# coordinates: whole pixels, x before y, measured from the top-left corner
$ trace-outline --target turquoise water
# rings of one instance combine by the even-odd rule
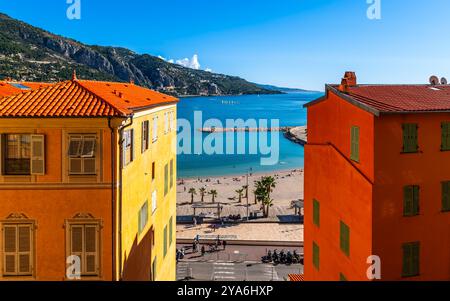
[[[249,135],[254,135],[249,133],[233,134],[217,133],[211,134],[199,133],[194,125],[194,111],[201,111],[203,122],[211,118],[219,119],[225,128],[226,119],[241,119],[245,120],[252,119],[268,119],[268,126],[275,125],[270,123],[270,119],[278,119],[280,126],[297,126],[306,124],[306,111],[302,106],[307,102],[320,97],[320,93],[307,92],[303,93],[294,93],[278,95],[261,95],[202,97],[182,98],[178,106],[178,119],[185,119],[190,122],[192,134],[196,133],[203,139],[222,138],[224,143],[230,142],[226,135],[234,135],[234,144],[245,143],[246,154],[238,155],[236,145],[234,154],[207,154],[203,151],[199,154],[180,154],[180,149],[189,145],[193,153],[194,145],[194,138],[189,144],[188,140],[179,143],[178,168],[178,178],[186,178],[242,174],[251,168],[252,172],[263,172],[298,168],[303,166],[304,148],[284,138],[283,133],[276,133],[279,143],[275,143],[277,139],[272,141],[271,134],[266,133],[268,140],[266,144],[274,149],[279,147],[279,158],[274,165],[261,165],[261,157],[270,157],[266,154],[262,154],[259,148],[257,154],[249,154]],[[258,133],[258,144],[260,138]],[[258,126],[262,125],[258,121]]]

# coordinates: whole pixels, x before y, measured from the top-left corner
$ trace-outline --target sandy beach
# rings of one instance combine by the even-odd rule
[[[247,184],[247,175],[235,175],[233,176],[226,176],[191,179],[179,179],[177,182],[177,209],[178,215],[188,215],[192,214],[190,189],[194,188],[197,193],[194,197],[194,203],[201,203],[200,188],[204,187],[207,191],[216,190],[218,194],[214,202],[224,204],[224,215],[233,214],[241,214],[243,217],[246,213],[246,205],[247,201],[244,196],[240,204],[236,191]],[[269,173],[264,173],[250,174],[248,178],[249,190],[249,197],[248,201],[251,206],[249,210],[256,211],[260,209],[260,204],[255,204],[253,190],[254,182],[264,176],[273,176],[276,182],[276,186],[271,195],[274,200],[274,205],[270,210],[270,216],[274,217],[280,215],[294,214],[294,209],[291,208],[291,202],[296,200],[303,199],[303,169],[292,169],[294,170],[277,171]],[[204,204],[212,204],[212,196],[206,193],[204,200]]]

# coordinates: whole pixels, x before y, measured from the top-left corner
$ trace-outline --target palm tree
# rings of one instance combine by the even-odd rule
[[[188,192],[190,195],[191,193],[191,204],[195,203],[194,202],[194,195],[198,194],[197,193],[195,188],[190,188]]]
[[[268,177],[263,177],[261,181],[262,181],[262,184],[266,187],[269,198],[271,193],[276,186],[276,182],[274,177],[270,176],[266,176]]]
[[[201,201],[203,204],[204,200],[204,197],[206,193],[206,188],[203,187],[199,189],[199,190],[201,197]]]
[[[245,185],[241,188],[243,188],[244,191],[245,189],[246,195],[245,193],[245,197],[247,200],[249,196],[249,192],[248,188],[249,190],[249,185]]]
[[[237,190],[236,191],[237,195],[238,194],[239,203],[240,203],[242,202],[242,198],[244,193],[244,189],[239,189]]]
[[[212,203],[215,203],[215,196],[216,198],[218,194],[217,190],[212,190],[208,193],[212,196]]]
[[[269,217],[269,210],[271,206],[272,208],[273,204],[273,199],[269,198],[271,197],[266,196],[263,200],[262,202],[266,209],[264,211],[264,215],[266,218]]]
[[[262,180],[260,181],[255,181],[255,188],[254,192],[255,196],[255,200],[261,202],[264,215],[266,215],[266,207],[263,201],[268,197],[267,190],[267,189]]]

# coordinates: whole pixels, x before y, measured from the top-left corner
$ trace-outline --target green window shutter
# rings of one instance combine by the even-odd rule
[[[420,271],[420,244],[418,243],[414,243],[411,248],[413,249],[411,250],[412,256],[412,265],[411,267],[412,275],[419,275]]]
[[[412,186],[405,186],[404,189],[404,216],[411,216],[412,214],[413,193],[413,189]]]
[[[418,151],[418,125],[416,124],[404,124],[403,127],[403,151],[407,153],[413,153]]]
[[[350,229],[346,224],[341,221],[340,224],[340,247],[343,252],[348,256],[350,255]]]
[[[168,247],[167,242],[168,244],[167,240],[168,236],[167,230],[167,226],[165,226],[164,231],[163,237],[164,235],[163,242],[163,250],[164,252],[163,251],[164,258],[167,254]]]
[[[314,242],[313,243],[313,263],[314,267],[318,270],[320,269],[320,249],[318,245]]]
[[[320,204],[315,198],[313,201],[313,222],[316,226],[320,227]]]
[[[166,164],[164,170],[164,195],[165,197],[168,193],[169,177],[169,172],[168,168],[169,170],[168,164]]]
[[[442,210],[445,211],[450,211],[450,182],[443,182],[442,185]]]
[[[403,250],[403,259],[402,276],[407,277],[415,276],[419,275],[420,271],[420,244],[419,242],[415,242],[413,243],[409,243],[403,244],[402,248]]]
[[[403,250],[403,260],[402,275],[405,276],[409,276],[411,273],[410,268],[411,258],[412,256],[411,251],[410,244],[404,244],[402,248]]]
[[[419,214],[419,203],[420,187],[418,186],[405,186],[404,189],[404,206],[403,204],[404,209],[403,212],[404,216],[414,216]]]
[[[441,140],[441,150],[447,151],[445,150],[450,150],[450,122],[443,122],[441,126],[441,131],[442,135]]]
[[[359,148],[360,132],[360,128],[355,126],[354,125],[351,129],[351,159],[354,161],[359,162],[360,157],[359,156],[359,152],[360,146]]]
[[[414,215],[418,215],[419,213],[419,198],[420,192],[419,194],[420,188],[419,186],[413,186],[413,213]]]

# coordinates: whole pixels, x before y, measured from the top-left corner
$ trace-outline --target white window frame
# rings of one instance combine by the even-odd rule
[[[68,141],[68,154],[69,162],[68,169],[69,175],[97,175],[97,161],[96,154],[97,146],[98,142],[96,134],[69,134]],[[76,160],[80,161],[80,167],[81,165],[80,171],[75,171],[71,170],[71,163]],[[70,149],[72,141],[81,141],[76,152],[72,154]],[[89,154],[83,154],[84,147],[86,142],[94,142]],[[90,160],[95,162],[93,162],[95,170],[93,171],[85,171],[86,162]]]

